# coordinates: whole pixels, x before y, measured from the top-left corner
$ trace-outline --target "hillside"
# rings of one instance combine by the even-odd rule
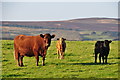
[[[55,39],[59,37],[64,37],[68,40],[98,40],[105,39],[118,40],[118,21],[119,21],[118,19],[108,18],[86,18],[82,19],[77,19],[62,21],[3,21],[2,24],[2,29],[3,39],[13,39],[14,37],[15,36],[20,34],[31,35],[37,35],[41,33],[47,33],[56,34],[56,38],[53,40],[57,40]]]

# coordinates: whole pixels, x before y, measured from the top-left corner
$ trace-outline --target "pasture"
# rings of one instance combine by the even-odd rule
[[[13,45],[13,40],[2,40],[2,78],[118,78],[118,66],[120,57],[118,57],[118,41],[113,41],[110,45],[111,50],[109,55],[108,58],[108,64],[98,64],[100,63],[95,64],[94,61],[94,57],[93,53],[94,45],[96,41],[66,41],[67,47],[65,53],[65,59],[59,60],[61,59],[57,59],[56,48],[56,41],[52,41],[51,45],[48,50],[47,53],[45,62],[45,66],[42,66],[42,59],[40,56],[39,66],[36,66],[36,61],[35,57],[24,57],[23,61],[24,65],[23,67],[18,67],[14,58],[13,53],[14,52]],[[98,61],[99,63],[99,60]]]

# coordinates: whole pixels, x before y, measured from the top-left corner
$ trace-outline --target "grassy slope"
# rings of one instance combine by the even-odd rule
[[[118,42],[112,42],[110,46],[111,46],[111,50],[108,61],[108,64],[94,64],[94,58],[93,53],[94,45],[95,41],[66,41],[67,43],[67,47],[64,60],[61,60],[57,59],[56,51],[56,47],[55,46],[56,42],[54,40],[52,43],[48,51],[46,58],[46,64],[45,66],[41,66],[41,62],[42,58],[40,56],[40,59],[39,66],[36,66],[34,57],[24,57],[24,67],[19,67],[17,66],[13,56],[13,40],[3,40],[2,43],[2,64],[2,77],[5,78],[42,78],[91,78],[89,77],[94,78],[92,77],[99,78],[118,78],[118,59],[119,61],[118,52]]]

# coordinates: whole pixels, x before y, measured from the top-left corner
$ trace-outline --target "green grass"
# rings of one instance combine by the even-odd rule
[[[42,66],[41,61],[42,63],[42,59],[40,56],[40,59],[39,66],[36,66],[36,59],[33,57],[24,57],[24,67],[19,67],[16,65],[16,61],[14,60],[13,51],[14,53],[13,46],[13,40],[2,40],[2,77],[5,78],[118,78],[118,66],[120,57],[118,57],[118,42],[116,41],[112,42],[110,46],[111,46],[111,50],[108,59],[108,64],[95,64],[94,61],[94,57],[93,52],[95,41],[66,41],[67,45],[66,51],[65,54],[65,59],[61,60],[57,59],[56,50],[56,41],[52,41],[51,45],[48,50],[45,62],[46,66]]]

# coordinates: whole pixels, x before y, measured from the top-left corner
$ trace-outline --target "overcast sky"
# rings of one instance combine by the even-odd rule
[[[102,17],[111,18],[118,18],[118,2],[93,2],[95,1],[91,2],[13,2],[15,1],[11,2],[7,2],[6,0],[3,2],[2,3],[2,19],[5,21],[54,21],[65,20],[81,18],[88,18],[95,17],[104,18]]]
[[[120,0],[0,0],[3,2],[119,2]]]

